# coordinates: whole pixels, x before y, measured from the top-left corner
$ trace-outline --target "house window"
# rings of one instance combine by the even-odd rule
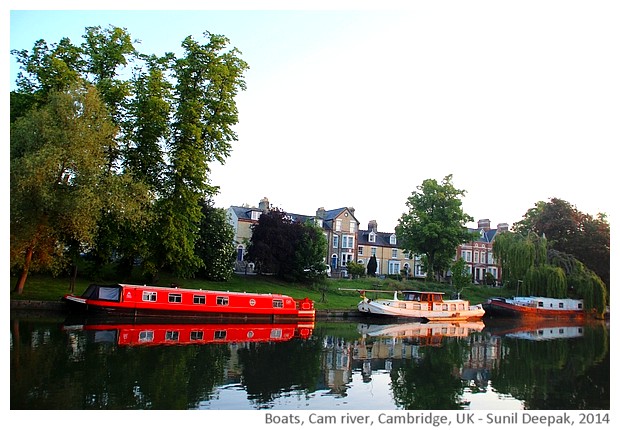
[[[155,292],[147,291],[143,291],[142,299],[143,301],[152,302],[156,302],[157,300],[157,293]]]
[[[335,231],[341,231],[342,227],[342,220],[338,219],[336,221]]]
[[[469,262],[473,261],[472,260],[472,252],[470,251],[462,250],[461,253],[461,257],[464,261]]]
[[[488,264],[495,264],[492,251],[489,251],[487,255],[487,258]]]
[[[348,262],[353,261],[353,254],[351,253],[342,253],[341,256],[341,266],[346,266]]]
[[[227,296],[217,296],[216,299],[216,304],[219,306],[228,306],[229,302],[229,297]]]
[[[363,246],[358,246],[358,255],[363,255]]]
[[[390,237],[390,243],[391,245],[395,245],[396,243],[396,236],[397,235],[393,234]]]
[[[480,262],[484,264],[486,264],[487,263],[486,258],[486,254],[487,256],[486,252],[481,252]]]
[[[374,243],[376,242],[376,234],[374,232],[370,232],[369,235],[369,242]]]
[[[371,247],[371,256],[375,256],[376,257],[377,248],[375,247]]]
[[[193,303],[196,304],[205,304],[206,302],[206,297],[203,295],[194,295],[193,298]]]
[[[354,233],[356,232],[356,222],[353,220],[351,220],[349,224],[349,232]]]
[[[175,293],[169,293],[168,298],[169,303],[181,303],[181,294]]]
[[[478,263],[479,261],[479,253],[480,252],[476,251],[474,253],[474,263]]]
[[[388,274],[390,275],[399,274],[400,272],[400,262],[398,261],[389,261],[388,266]]]
[[[279,299],[274,299],[272,303],[273,308],[283,308],[283,300]]]
[[[392,249],[391,252],[392,257],[390,258],[398,258],[398,249]]]
[[[348,235],[343,235],[342,238],[342,248],[353,248],[354,244],[354,236]]]
[[[261,213],[262,212],[256,211],[252,211],[251,214],[251,219],[254,220],[259,220]]]
[[[338,235],[334,235],[333,238],[332,245],[334,249],[337,249],[339,244],[339,237]]]

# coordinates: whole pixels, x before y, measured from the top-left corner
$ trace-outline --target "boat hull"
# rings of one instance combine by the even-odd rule
[[[473,321],[481,319],[484,315],[485,311],[481,305],[468,306],[464,309],[456,310],[409,309],[398,306],[398,302],[386,300],[371,300],[364,298],[358,305],[358,310],[362,313],[371,315],[414,319],[424,321]]]
[[[194,290],[163,287],[139,286],[118,284],[110,286],[91,286],[82,296],[66,295],[64,300],[71,310],[84,313],[116,316],[193,318],[206,316],[223,319],[236,320],[245,318],[260,319],[267,321],[314,320],[315,312],[312,300],[306,299],[300,300],[277,294],[259,294]]]
[[[585,318],[586,314],[583,309],[561,309],[557,308],[553,309],[530,306],[498,298],[487,301],[483,306],[488,316],[530,319],[570,319],[581,320]]]

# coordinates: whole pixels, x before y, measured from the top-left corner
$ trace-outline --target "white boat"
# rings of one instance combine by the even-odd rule
[[[453,321],[476,320],[481,319],[485,312],[481,304],[471,305],[469,301],[460,299],[452,300],[443,300],[443,292],[402,291],[403,299],[398,299],[398,291],[394,291],[393,299],[372,299],[367,297],[365,293],[370,291],[381,292],[387,292],[382,290],[367,290],[362,292],[362,299],[358,305],[358,310],[363,313],[381,316],[386,316],[406,318],[412,318],[429,321]]]

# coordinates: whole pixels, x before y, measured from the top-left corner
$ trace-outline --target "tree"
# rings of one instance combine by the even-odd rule
[[[199,233],[199,237],[196,244],[196,255],[203,260],[203,268],[198,271],[198,275],[210,280],[217,281],[225,281],[230,279],[233,273],[236,256],[234,244],[234,230],[228,221],[226,210],[214,207],[211,201],[201,203],[203,216],[200,227]]]
[[[324,234],[318,227],[311,223],[304,223],[293,221],[285,212],[275,209],[261,215],[257,224],[252,227],[252,235],[246,258],[254,263],[258,272],[266,274],[271,273],[282,279],[293,281],[308,282],[324,276],[324,257],[327,244]]]
[[[435,179],[426,179],[412,194],[406,202],[409,212],[402,215],[396,227],[396,233],[402,248],[411,255],[416,254],[425,256],[425,270],[429,277],[438,277],[440,272],[448,268],[458,245],[467,241],[472,237],[465,225],[474,219],[463,212],[461,199],[466,191],[457,189],[452,185],[452,175],[447,175],[439,185]]]
[[[534,208],[528,210],[523,219],[515,224],[515,230],[523,234],[532,231],[540,235],[544,234],[549,243],[549,247],[563,253],[571,254],[597,274],[605,284],[609,286],[610,280],[610,227],[605,214],[599,214],[595,217],[581,212],[574,206],[564,200],[553,198],[548,202],[537,202]]]
[[[105,187],[102,174],[105,167],[105,157],[103,149],[114,137],[116,130],[96,90],[91,86],[73,88],[68,91],[53,91],[48,94],[48,103],[15,121],[11,128],[11,191],[11,265],[22,269],[15,290],[21,294],[32,263],[39,269],[53,269],[57,271],[65,265],[66,247],[74,243],[84,248],[92,244],[99,217],[104,201],[101,197],[101,189]]]
[[[54,237],[46,242],[58,252],[47,252],[49,268],[60,255],[78,255],[85,249],[101,264],[114,257],[120,261],[124,272],[131,269],[138,256],[143,263],[143,269],[154,275],[163,268],[172,269],[178,276],[193,276],[204,262],[196,253],[203,216],[201,204],[219,191],[209,180],[210,162],[225,162],[237,137],[232,127],[239,121],[234,96],[246,87],[242,75],[248,67],[235,48],[228,49],[229,39],[205,31],[206,43],[201,43],[188,36],[183,42],[184,56],[180,59],[169,53],[161,57],[138,54],[125,28],[111,27],[87,27],[83,45],[76,46],[67,38],[49,46],[44,40],[37,41],[32,51],[12,51],[21,67],[17,81],[18,91],[11,92],[11,135],[27,134],[26,121],[34,121],[31,111],[43,112],[52,101],[51,94],[66,92],[75,87],[93,87],[106,112],[105,123],[91,125],[93,133],[98,126],[117,126],[111,134],[99,139],[97,157],[103,150],[104,162],[93,202],[97,202],[101,212],[88,218],[97,224],[88,230],[90,235],[86,241],[69,234],[58,247],[57,219],[46,221],[47,229],[34,221],[31,227],[39,238]],[[26,220],[17,208],[11,212],[13,250],[24,246]],[[133,67],[133,79],[127,80],[122,78],[129,67]],[[11,168],[21,155],[11,155]],[[60,123],[46,128],[61,130]],[[83,135],[74,140],[78,144]],[[52,198],[62,198],[59,193]]]
[[[234,98],[239,90],[245,89],[243,74],[248,65],[239,58],[237,49],[225,51],[229,42],[227,38],[206,32],[207,43],[201,44],[189,37],[182,42],[185,56],[176,60],[173,67],[176,83],[174,91],[178,103],[175,108],[169,167],[164,183],[164,188],[159,206],[159,243],[157,259],[160,266],[169,268],[180,276],[190,276],[203,266],[202,260],[195,255],[194,249],[202,216],[199,203],[217,193],[217,187],[210,186],[208,178],[209,163],[216,161],[223,163],[230,152],[231,142],[238,138],[231,127],[239,121]]]
[[[365,272],[366,272],[365,268],[362,264],[354,262],[355,261],[351,261],[347,262],[347,270],[350,275],[355,279],[364,276]]]
[[[376,271],[378,266],[377,263],[376,256],[372,255],[367,265],[367,272],[368,276],[375,277],[376,275]]]
[[[462,292],[467,286],[471,285],[471,275],[467,269],[467,263],[462,258],[458,258],[451,266],[452,280],[452,285],[457,296],[459,299]]]
[[[501,266],[505,283],[519,289],[519,295],[528,295],[561,298],[572,296],[584,300],[584,304],[587,309],[595,310],[600,317],[605,313],[607,293],[605,285],[599,277],[571,255],[558,252],[547,247],[547,240],[532,231],[525,235],[517,232],[502,232],[496,236],[493,247],[493,251]]]

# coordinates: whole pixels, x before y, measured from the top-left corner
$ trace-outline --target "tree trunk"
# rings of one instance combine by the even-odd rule
[[[25,261],[23,269],[15,287],[14,292],[21,295],[23,292],[24,287],[28,274],[30,264],[32,259],[33,251],[33,247],[31,246],[26,249]]]

